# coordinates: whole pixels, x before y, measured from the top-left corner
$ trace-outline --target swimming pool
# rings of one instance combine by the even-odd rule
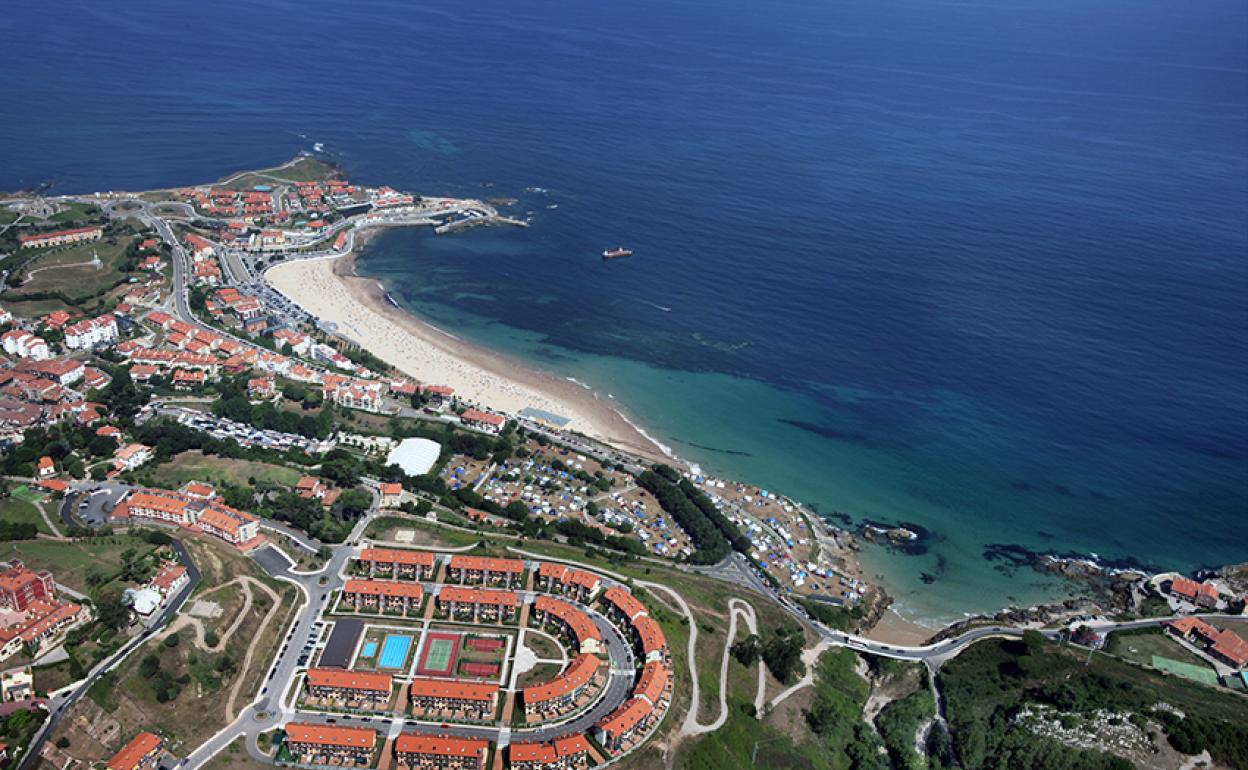
[[[404,665],[413,637],[406,635],[387,635],[384,639],[380,656],[378,662],[378,668],[400,668]]]
[[[361,657],[366,658],[372,658],[375,656],[377,648],[377,642],[369,640],[365,643],[361,651]]]

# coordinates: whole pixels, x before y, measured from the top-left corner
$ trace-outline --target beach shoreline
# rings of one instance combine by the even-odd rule
[[[272,266],[263,274],[266,281],[317,319],[334,323],[339,334],[421,383],[454,387],[457,397],[514,416],[529,406],[570,419],[564,429],[582,434],[616,448],[660,463],[671,459],[661,446],[614,406],[603,401],[593,390],[467,341],[433,325],[405,309],[398,307],[378,280],[356,274],[355,261],[374,233],[356,239],[356,249],[340,257],[286,261]]]

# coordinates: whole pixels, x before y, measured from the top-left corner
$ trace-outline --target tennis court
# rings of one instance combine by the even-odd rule
[[[1153,667],[1176,675],[1209,685],[1217,685],[1219,682],[1217,674],[1210,668],[1194,665],[1158,656],[1152,656],[1152,663]]]
[[[494,664],[469,662],[461,663],[460,670],[461,674],[473,677],[482,678],[493,678],[497,677],[500,667]]]
[[[413,637],[406,635],[390,634],[385,637],[378,663],[379,668],[398,669],[404,667]]]
[[[460,636],[455,634],[437,633],[429,633],[426,637],[424,648],[416,673],[423,675],[447,676],[452,674],[454,664],[460,643]]]

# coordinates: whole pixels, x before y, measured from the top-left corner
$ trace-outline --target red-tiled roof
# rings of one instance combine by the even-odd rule
[[[473,408],[464,411],[461,417],[461,421],[466,422],[478,422],[497,426],[501,425],[505,422],[505,418],[499,415],[486,412]]]
[[[594,640],[601,641],[601,634],[589,616],[578,608],[567,602],[544,595],[539,595],[535,598],[534,605],[535,610],[547,613],[559,618],[569,627],[578,642],[582,643],[588,640]]]
[[[28,235],[19,235],[18,239],[20,243],[36,242],[53,238],[70,235],[81,234],[93,231],[102,231],[102,227],[98,225]]]
[[[314,668],[307,670],[307,683],[312,686],[383,692],[389,692],[392,687],[392,678],[389,674]]]
[[[536,763],[540,766],[553,765],[557,760],[557,753],[552,745],[541,743],[510,743],[508,756],[511,763],[526,762]]]
[[[348,579],[344,587],[344,594],[354,594],[415,599],[419,601],[423,596],[423,590],[420,584],[386,581],[354,579]]]
[[[493,699],[498,691],[498,685],[487,683],[459,682],[452,680],[442,680],[416,677],[412,679],[409,690],[412,698],[420,697],[441,698],[487,702]]]
[[[539,703],[565,696],[576,691],[590,681],[601,662],[598,657],[588,654],[581,654],[574,658],[570,664],[556,677],[550,681],[522,689],[525,704]]]
[[[560,738],[555,740],[553,744],[557,754],[561,758],[571,756],[588,751],[590,747],[583,735],[575,734]]]
[[[618,736],[634,727],[647,715],[652,712],[653,708],[646,700],[634,697],[620,706],[610,714],[595,725],[613,736]]]
[[[669,681],[669,673],[667,668],[662,662],[656,661],[647,662],[633,692],[634,696],[645,697],[653,704],[657,705]]]
[[[307,723],[288,723],[285,728],[288,740],[295,743],[315,744],[348,748],[372,748],[375,744],[377,734],[374,730],[363,728],[340,727]]]
[[[365,562],[408,564],[433,567],[435,560],[435,555],[430,552],[412,551],[399,549],[381,548],[366,548],[361,553],[359,559]]]
[[[438,596],[438,602],[456,602],[472,604],[516,607],[518,601],[517,596],[514,592],[443,585],[440,590]]]
[[[1229,629],[1223,629],[1216,632],[1212,641],[1212,650],[1230,661],[1236,668],[1241,668],[1248,664],[1248,642]]]
[[[646,612],[645,606],[627,591],[617,586],[613,586],[605,591],[603,595],[603,600],[618,608],[626,617],[633,618],[638,615]]]
[[[404,753],[462,758],[475,756],[483,759],[488,748],[488,741],[483,740],[419,735],[403,733],[395,740],[395,752]]]
[[[149,732],[140,732],[124,747],[119,751],[108,761],[107,766],[110,770],[132,770],[139,765],[140,761],[149,754],[159,748],[162,740],[157,736]]]
[[[519,560],[459,555],[452,555],[449,565],[451,569],[456,569],[521,574],[524,569],[523,562]]]
[[[639,637],[643,652],[647,655],[652,652],[662,650],[666,645],[666,640],[658,623],[648,616],[640,616],[633,621],[633,626]]]

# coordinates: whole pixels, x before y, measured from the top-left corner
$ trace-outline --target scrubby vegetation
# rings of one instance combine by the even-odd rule
[[[970,770],[1002,767],[1040,770],[1130,768],[1132,763],[1104,752],[1072,748],[1029,730],[1012,719],[1025,703],[1041,704],[1071,717],[1089,717],[1098,713],[1115,713],[1141,726],[1150,718],[1164,725],[1171,746],[1189,755],[1208,749],[1216,761],[1239,770],[1248,767],[1248,706],[1238,697],[1142,669],[1101,654],[1088,662],[1086,651],[1064,647],[1044,641],[1037,632],[1031,632],[1021,641],[986,641],[977,643],[943,668],[940,679],[946,696],[955,765]],[[1157,704],[1167,704],[1185,714],[1182,718]]]

